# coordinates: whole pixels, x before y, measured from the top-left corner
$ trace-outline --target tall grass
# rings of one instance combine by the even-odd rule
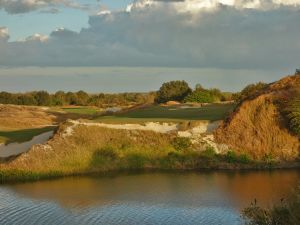
[[[71,136],[62,135],[69,125],[64,123],[60,127],[54,138],[49,141],[47,145],[38,145],[34,147],[27,153],[22,155],[17,158],[7,162],[0,163],[0,182],[19,180],[35,180],[60,176],[93,173],[103,173],[111,171],[145,169],[158,169],[167,170],[211,168],[232,168],[243,164],[241,159],[229,163],[224,156],[216,154],[214,148],[207,148],[206,151],[201,152],[194,149],[192,144],[184,139],[179,141],[174,134],[164,134],[147,131],[123,130],[110,129],[101,127],[80,125],[75,128]],[[249,161],[242,166],[246,167],[253,163]]]

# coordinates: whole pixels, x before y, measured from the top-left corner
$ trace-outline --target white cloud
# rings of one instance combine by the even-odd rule
[[[40,37],[34,36],[28,39],[22,42],[8,42],[7,36],[0,46],[0,65],[7,66],[155,66],[182,67],[259,69],[273,70],[278,69],[295,68],[299,66],[300,44],[300,31],[299,26],[300,16],[298,7],[274,3],[276,7],[255,8],[252,4],[258,4],[256,0],[240,1],[227,0],[209,1],[218,4],[213,10],[204,8],[196,13],[190,13],[191,11],[180,11],[178,6],[186,4],[201,2],[189,0],[182,2],[163,3],[159,1],[142,1],[134,2],[130,10],[106,12],[94,16],[90,16],[88,28],[84,28],[79,33],[61,28],[54,31],[43,43]],[[243,4],[242,8],[237,4]]]
[[[168,5],[175,8],[178,12],[185,13],[198,13],[202,11],[213,10],[217,9],[223,6],[233,7],[237,9],[264,9],[262,10],[268,9],[275,8],[281,5],[292,6],[300,6],[300,0],[137,0],[127,6],[126,11],[129,12],[133,10],[141,10],[158,7],[162,7]]]
[[[0,9],[2,8],[3,9],[7,12],[11,14],[15,14],[24,13],[36,10],[43,8],[48,8],[53,11],[53,6],[63,6],[71,8],[81,9],[83,10],[87,10],[91,7],[88,5],[83,5],[79,3],[75,0],[0,0]]]
[[[297,6],[295,5],[300,5],[300,0],[272,0],[274,4],[288,5],[292,6],[291,5]]]
[[[9,38],[9,32],[7,27],[0,27],[0,41],[1,39],[4,40],[8,40]]]
[[[26,38],[25,41],[35,41],[44,42],[48,41],[49,37],[46,35],[44,35],[36,33],[36,34],[33,35]]]

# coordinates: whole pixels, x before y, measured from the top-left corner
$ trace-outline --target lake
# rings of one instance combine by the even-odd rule
[[[287,196],[300,180],[300,170],[278,170],[274,171],[234,172],[199,172],[165,173],[158,172],[152,173],[144,173],[124,174],[101,177],[74,177],[28,183],[0,185],[0,225],[36,225],[65,225],[84,225],[95,224],[112,225],[116,224],[133,225],[153,224],[170,225],[199,224],[224,224],[233,225],[243,223],[239,212],[256,198],[259,205],[267,206]]]

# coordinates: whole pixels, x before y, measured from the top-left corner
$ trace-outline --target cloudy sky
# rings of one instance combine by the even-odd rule
[[[215,86],[225,90],[239,90],[247,83],[261,81],[271,82],[285,75],[293,73],[296,68],[300,67],[300,0],[101,0],[0,0],[0,90],[13,91],[24,91],[46,89],[50,91],[83,89],[91,92],[142,91],[157,89],[162,81],[177,79],[186,79],[192,86],[199,82],[208,87]]]

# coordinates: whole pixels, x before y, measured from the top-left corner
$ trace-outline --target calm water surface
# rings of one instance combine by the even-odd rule
[[[99,224],[108,225],[112,224],[137,225],[153,225],[217,224],[234,225],[243,223],[239,212],[243,207],[248,206],[255,197],[260,205],[267,206],[286,196],[300,179],[300,170],[288,170],[286,171],[242,172],[204,172],[182,173],[155,173],[122,175],[111,177],[83,177],[67,178],[56,180],[0,186],[0,225],[49,225],[80,225]]]

